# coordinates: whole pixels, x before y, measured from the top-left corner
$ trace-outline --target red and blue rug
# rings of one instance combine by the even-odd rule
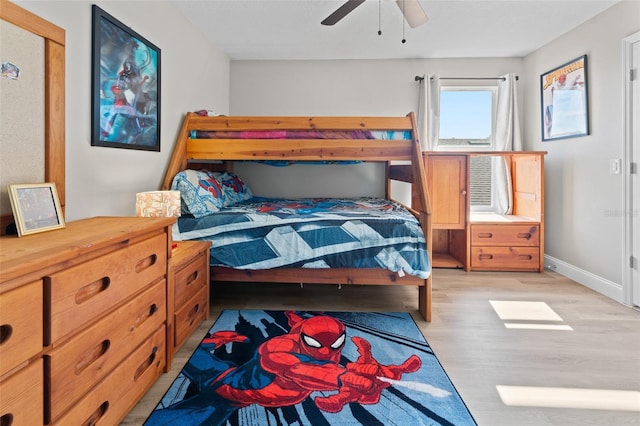
[[[168,425],[228,425],[232,426],[261,425],[396,425],[400,426],[433,425],[477,425],[433,352],[408,313],[264,311],[260,310],[224,310],[147,420],[145,426]]]

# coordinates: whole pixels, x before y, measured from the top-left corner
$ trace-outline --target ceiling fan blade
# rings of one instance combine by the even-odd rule
[[[401,10],[407,22],[411,28],[415,28],[424,24],[428,21],[428,17],[420,4],[419,0],[396,0],[396,3]]]
[[[357,7],[362,4],[366,0],[347,0],[347,2],[342,5],[335,11],[321,22],[322,25],[326,25],[330,26],[335,24],[342,19]]]

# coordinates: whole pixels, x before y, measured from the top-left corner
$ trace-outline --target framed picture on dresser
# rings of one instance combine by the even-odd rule
[[[53,183],[41,183],[37,184],[19,184],[9,185],[9,195],[18,234],[19,237],[30,234],[57,229],[65,227],[65,224],[55,184]]]
[[[97,6],[93,5],[92,60],[92,94],[91,145],[96,146],[155,151],[160,151],[160,101],[161,49]]]

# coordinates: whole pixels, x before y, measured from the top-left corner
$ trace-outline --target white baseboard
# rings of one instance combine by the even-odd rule
[[[617,301],[623,304],[625,299],[622,285],[608,280],[553,257],[545,254],[544,259],[545,269],[554,271],[583,285],[593,290]]]

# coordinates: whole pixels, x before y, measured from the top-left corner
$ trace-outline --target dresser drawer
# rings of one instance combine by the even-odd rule
[[[534,247],[540,245],[539,225],[535,224],[523,224],[477,225],[475,224],[471,226],[471,246],[530,246]]]
[[[167,240],[165,233],[154,237],[68,269],[45,278],[45,289],[50,295],[51,311],[49,339],[45,328],[45,343],[48,344],[86,325],[95,318],[108,311],[145,286],[165,275],[166,265]]]
[[[0,424],[5,425],[40,425],[44,424],[43,412],[43,397],[44,393],[43,374],[43,364],[42,359],[39,359],[5,380],[0,382]]]
[[[90,392],[61,417],[54,420],[53,424],[64,426],[71,425],[102,425],[106,426],[117,425],[125,416],[162,373],[165,363],[165,335],[166,331],[164,325],[155,331],[153,335],[141,345],[101,382],[92,388]]]
[[[188,300],[202,288],[207,286],[208,274],[209,260],[207,255],[208,251],[203,251],[192,261],[175,273],[174,288],[175,309],[178,309]]]
[[[208,287],[205,286],[175,313],[175,349],[179,349],[203,320],[208,316],[209,306],[209,294]]]
[[[50,404],[51,416],[54,418],[63,413],[66,408],[81,397],[109,372],[113,369],[136,347],[149,337],[166,319],[165,282],[164,279],[109,315],[80,333],[60,347],[53,350],[45,357],[47,375],[50,385]]]
[[[471,254],[471,265],[472,269],[481,270],[512,270],[516,271],[518,270],[529,271],[538,270],[540,265],[540,252],[538,247],[496,247],[490,246],[488,247],[472,247]]]
[[[42,351],[43,339],[42,325],[43,319],[43,295],[42,281],[37,281],[0,295],[0,376]]]

